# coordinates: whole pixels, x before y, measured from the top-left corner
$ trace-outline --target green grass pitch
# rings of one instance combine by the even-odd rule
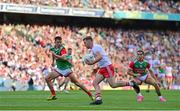
[[[58,99],[53,101],[47,101],[46,98],[49,97],[50,93],[49,91],[28,91],[6,92],[0,92],[0,110],[180,110],[180,90],[163,90],[162,93],[168,101],[164,103],[159,102],[158,98],[156,95],[155,91],[153,90],[148,93],[144,91],[141,92],[144,96],[144,100],[141,104],[136,101],[136,96],[134,91],[130,90],[131,91],[121,90],[106,90],[102,91],[102,92],[103,98],[103,102],[105,102],[101,105],[97,105],[93,106],[88,104],[91,102],[87,95],[84,92],[80,91],[70,91],[69,95],[63,92],[57,92],[57,95]]]

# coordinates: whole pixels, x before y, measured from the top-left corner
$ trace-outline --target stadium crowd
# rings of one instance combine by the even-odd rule
[[[117,10],[134,11],[140,11],[151,12],[155,12],[174,13],[179,13],[180,11],[180,3],[179,1],[169,0],[0,0],[0,3],[8,3],[23,4],[39,5],[47,6],[62,7],[66,7],[85,8],[101,9],[110,10]]]
[[[161,61],[163,60],[167,67],[171,67],[173,69],[172,71],[174,84],[180,85],[180,75],[179,56],[180,52],[179,48],[180,42],[180,32],[166,31],[142,30],[131,30],[104,28],[82,27],[84,28],[76,27],[60,27],[45,25],[41,26],[37,25],[19,25],[5,24],[0,26],[0,78],[6,79],[9,78],[16,80],[23,84],[28,82],[31,77],[34,81],[34,85],[39,87],[40,86],[44,87],[45,83],[44,80],[43,69],[51,66],[51,55],[49,49],[52,45],[54,37],[58,35],[62,37],[66,47],[70,47],[73,48],[73,53],[74,71],[76,75],[83,83],[92,88],[92,80],[94,76],[91,75],[93,67],[85,65],[82,59],[87,50],[84,48],[82,38],[87,35],[91,35],[94,39],[95,42],[101,44],[109,54],[115,67],[116,75],[116,79],[119,80],[123,79],[127,80],[131,78],[125,74],[126,70],[127,70],[129,61],[134,58],[134,54],[137,49],[142,48],[145,50],[146,56],[149,59],[157,59]]]

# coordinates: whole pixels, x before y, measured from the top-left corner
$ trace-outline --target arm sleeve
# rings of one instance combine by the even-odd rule
[[[148,62],[147,68],[150,69],[151,67],[151,66]]]
[[[63,48],[60,53],[60,55],[63,55],[67,53],[66,49],[64,48]]]
[[[129,68],[133,69],[134,65],[134,62],[130,62],[129,67]]]

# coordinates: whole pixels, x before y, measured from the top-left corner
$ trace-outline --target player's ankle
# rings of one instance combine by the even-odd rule
[[[159,100],[161,98],[163,98],[163,96],[159,96]]]
[[[88,96],[92,96],[92,93],[91,92],[87,92]]]
[[[102,100],[102,98],[103,97],[99,96],[97,97],[96,98],[96,102],[98,100]]]
[[[132,81],[129,81],[129,83],[128,81],[126,85],[129,86],[133,86],[134,85]]]

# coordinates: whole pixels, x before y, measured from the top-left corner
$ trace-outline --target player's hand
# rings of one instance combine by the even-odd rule
[[[141,76],[141,74],[137,73],[139,74],[134,74],[135,79],[136,78]]]
[[[67,54],[63,55],[62,54],[61,59],[66,60],[67,60],[67,55],[65,55]]]
[[[57,56],[54,52],[53,53],[52,51],[52,55],[56,60]]]
[[[55,63],[52,63],[51,66],[54,67],[55,65]]]
[[[98,71],[99,68],[97,67],[98,68],[94,68],[92,72],[92,75],[95,75]]]

